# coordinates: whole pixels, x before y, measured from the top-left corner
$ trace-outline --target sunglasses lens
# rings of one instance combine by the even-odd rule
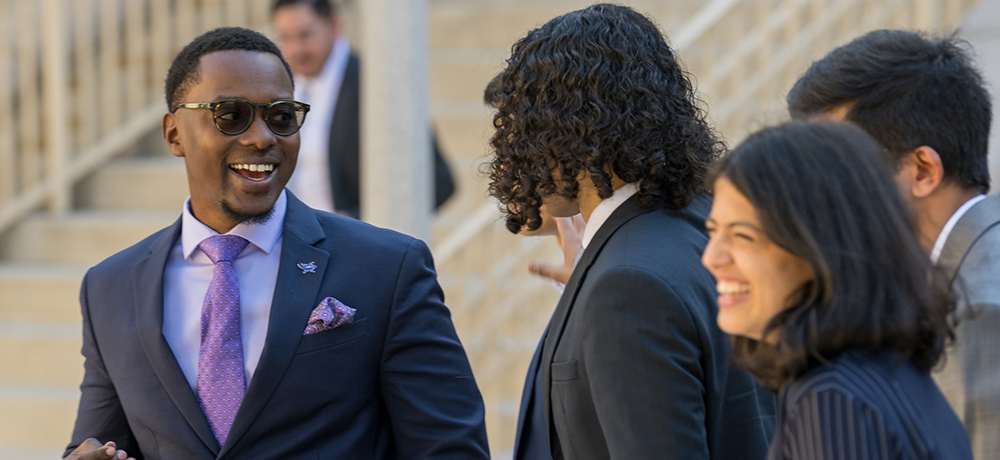
[[[299,110],[296,104],[289,102],[280,102],[269,106],[267,113],[267,123],[272,130],[277,134],[282,135],[289,135],[295,133],[299,129],[304,118],[304,111]]]
[[[232,135],[240,133],[246,129],[252,121],[253,113],[253,107],[246,102],[240,101],[225,101],[218,104],[215,110],[215,121],[218,127],[223,133]]]

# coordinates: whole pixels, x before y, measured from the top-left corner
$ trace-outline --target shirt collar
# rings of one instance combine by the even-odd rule
[[[613,192],[612,196],[601,201],[591,214],[590,218],[586,225],[582,241],[582,247],[586,248],[592,240],[600,228],[616,209],[638,191],[638,183],[628,183]]]
[[[936,240],[930,256],[932,263],[937,263],[943,250],[945,243],[949,235],[963,215],[976,204],[987,197],[982,194],[972,198],[966,202],[959,208],[955,212],[946,223]]]
[[[227,233],[241,236],[247,239],[250,243],[266,254],[273,250],[281,236],[287,205],[286,191],[283,190],[274,204],[272,216],[265,222],[257,224],[240,223]],[[210,228],[194,217],[190,210],[190,196],[185,201],[182,216],[181,243],[185,260],[190,260],[198,246],[202,241],[219,233]]]

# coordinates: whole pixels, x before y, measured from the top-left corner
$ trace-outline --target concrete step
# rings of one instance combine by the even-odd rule
[[[491,153],[488,143],[494,132],[492,124],[493,110],[479,101],[466,104],[461,104],[471,110],[475,110],[475,113],[452,115],[445,113],[434,117],[434,128],[438,135],[442,150],[449,160],[463,158],[468,159],[481,158]],[[459,104],[436,104],[443,110],[456,110]]]
[[[0,385],[58,385],[72,387],[81,383],[83,375],[83,358],[80,352],[82,341],[81,328],[79,318],[76,325],[49,324],[43,323],[20,323],[8,322],[0,323],[0,368],[5,370],[0,376]]]
[[[54,385],[12,385],[0,384],[0,426],[0,459],[23,460],[38,458],[61,458],[65,446],[69,443],[79,398],[79,391],[77,387]]]
[[[530,30],[540,26],[557,16],[589,6],[594,2],[586,0],[557,0],[535,1],[521,0],[514,2],[472,2],[460,0],[433,5],[430,11],[429,42],[431,50],[456,49],[510,49],[516,40],[522,37]],[[668,36],[678,30],[705,5],[703,0],[633,0],[621,2],[652,18]]]
[[[502,11],[490,13],[474,12],[437,12],[429,17],[429,45],[431,49],[508,49],[518,39],[525,35],[530,30],[547,22],[564,10],[554,11]]]
[[[0,264],[0,325],[10,323],[33,323],[63,326],[70,325],[76,327],[80,321],[79,305],[78,301],[81,282],[86,270],[86,266],[46,266],[30,264]]]
[[[481,102],[483,98],[483,91],[492,78],[503,69],[504,60],[510,57],[510,51],[501,49],[478,50],[439,51],[432,53],[430,69],[430,99],[436,102],[459,101]]]
[[[189,192],[184,160],[171,156],[152,156],[150,157],[128,157],[115,160],[78,185],[75,196],[77,207],[94,210],[112,210],[163,211],[179,213]]]
[[[7,234],[0,242],[0,259],[11,263],[62,264],[93,265],[168,225],[178,218],[180,212],[123,212],[101,211],[77,211],[60,216],[41,214],[31,216]]]

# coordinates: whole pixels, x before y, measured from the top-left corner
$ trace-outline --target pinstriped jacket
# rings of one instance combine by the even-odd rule
[[[848,350],[826,365],[817,366],[782,389],[779,396],[778,423],[767,460],[838,460],[871,459],[928,460],[933,459],[972,460],[970,446],[964,429],[931,377],[908,361],[902,361],[895,355],[887,353],[870,355]]]

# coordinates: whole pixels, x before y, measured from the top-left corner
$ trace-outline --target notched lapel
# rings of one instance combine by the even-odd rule
[[[137,263],[134,268],[133,285],[135,296],[135,310],[139,341],[162,385],[179,411],[204,444],[216,455],[219,451],[219,446],[193,392],[162,332],[163,320],[163,296],[164,292],[163,275],[170,252],[180,234],[181,224],[179,219],[157,240],[150,247],[151,254]]]
[[[320,289],[326,275],[331,258],[329,253],[312,245],[324,238],[324,234],[315,217],[315,212],[288,193],[288,209],[286,216],[279,267],[264,347],[257,367],[234,421],[226,442],[219,455],[224,455],[236,445],[259,415],[280,383],[290,364],[301,339],[311,313],[320,301]],[[303,262],[310,262],[316,265],[315,273],[304,273],[297,265]]]

